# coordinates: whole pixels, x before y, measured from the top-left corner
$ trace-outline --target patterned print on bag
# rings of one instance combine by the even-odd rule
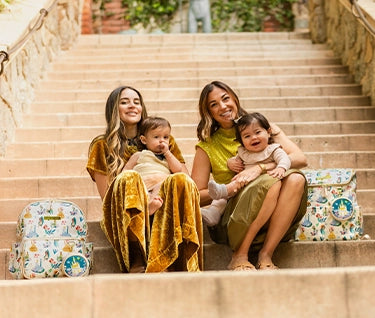
[[[34,202],[25,207],[21,213],[17,225],[17,234],[20,241],[12,244],[9,262],[9,271],[13,277],[17,279],[26,278],[32,278],[57,277],[66,275],[71,276],[63,270],[63,261],[72,255],[77,255],[86,261],[88,270],[83,273],[85,276],[92,267],[93,243],[86,243],[87,229],[87,225],[84,214],[80,208],[72,202],[59,200],[47,200],[43,201]],[[72,274],[77,274],[77,272],[72,272]]]
[[[356,195],[356,177],[355,172],[351,169],[322,169],[318,170],[303,170],[308,182],[308,204],[307,211],[298,228],[295,234],[295,240],[310,240],[314,241],[335,240],[350,240],[359,239],[363,233],[363,220],[360,208],[358,205]]]

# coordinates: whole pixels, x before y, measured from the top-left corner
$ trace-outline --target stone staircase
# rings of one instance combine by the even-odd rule
[[[365,233],[375,238],[375,211],[372,204],[375,198],[375,146],[373,142],[375,133],[375,110],[369,98],[361,94],[361,86],[355,83],[348,71],[325,45],[312,44],[307,34],[295,33],[227,33],[223,34],[137,35],[82,35],[75,47],[59,57],[37,89],[30,113],[25,114],[23,126],[17,129],[15,141],[9,146],[5,157],[0,160],[0,280],[11,279],[7,270],[9,246],[16,240],[15,231],[17,217],[24,206],[30,202],[45,198],[61,198],[76,202],[86,213],[89,224],[89,241],[94,242],[94,274],[119,272],[113,252],[100,229],[101,203],[96,187],[85,170],[88,147],[92,138],[104,131],[104,113],[105,101],[110,91],[119,85],[128,84],[141,91],[150,114],[166,117],[172,123],[172,132],[182,150],[190,169],[192,164],[198,119],[197,105],[200,91],[211,80],[223,80],[236,90],[245,109],[259,111],[278,124],[306,153],[310,168],[343,167],[356,169],[358,178],[358,199],[365,217]],[[294,275],[313,277],[324,267],[334,267],[343,274],[341,267],[375,265],[374,240],[363,240],[352,242],[290,242],[280,245],[275,255],[275,262],[282,268],[290,268],[273,275],[287,275],[282,280]],[[232,252],[225,246],[213,244],[205,231],[205,270],[224,270]],[[199,280],[203,275],[165,274],[166,279],[180,275],[182,279]],[[85,284],[103,282],[100,274],[84,280]],[[237,277],[235,273],[223,272],[226,284]],[[142,286],[145,275],[124,275],[135,277]],[[208,281],[216,277],[214,272],[204,272]],[[113,279],[123,281],[122,274]]]

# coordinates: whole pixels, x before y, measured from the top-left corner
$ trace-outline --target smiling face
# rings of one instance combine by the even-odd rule
[[[142,110],[142,106],[140,98],[137,92],[131,89],[125,88],[121,93],[119,100],[119,107],[118,105],[120,120],[124,123],[125,127],[135,125],[141,120]]]
[[[237,117],[237,113],[238,111],[237,106],[233,98],[228,92],[221,88],[215,86],[209,94],[207,99],[208,103],[208,108],[209,112],[213,119],[217,121],[220,126],[225,129],[231,128],[233,125],[233,119]]]
[[[268,145],[271,134],[270,130],[267,130],[260,125],[258,121],[255,119],[242,130],[241,129],[240,134],[243,146],[250,152],[259,152],[264,150]]]
[[[171,130],[169,126],[160,126],[149,130],[144,134],[146,135],[141,135],[140,138],[141,142],[145,145],[147,149],[157,154],[159,154],[165,152],[165,148],[166,146],[168,150],[169,140]]]

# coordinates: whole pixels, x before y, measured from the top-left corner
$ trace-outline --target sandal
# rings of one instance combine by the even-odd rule
[[[279,267],[272,263],[263,264],[259,262],[258,262],[256,266],[256,269],[261,270],[278,270],[279,268]]]
[[[247,259],[243,258],[233,258],[227,267],[229,270],[236,271],[251,271],[256,270],[255,266],[248,261]]]

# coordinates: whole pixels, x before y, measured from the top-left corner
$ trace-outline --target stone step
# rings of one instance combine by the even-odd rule
[[[375,107],[371,106],[356,107],[358,108],[348,107],[333,107],[299,108],[257,109],[256,111],[260,112],[271,121],[284,122],[309,122],[312,118],[315,121],[332,121],[336,120],[341,121],[356,121],[364,119],[375,118]],[[64,113],[60,112],[53,112],[33,113],[24,115],[22,128],[36,127],[60,127],[83,126],[105,126],[105,120],[103,112],[92,112],[77,113],[69,112]],[[161,116],[166,118],[171,122],[172,130],[175,125],[182,124],[197,124],[199,120],[199,115],[197,109],[192,109],[183,111],[169,110],[149,111],[149,115]],[[250,112],[254,110],[246,109]]]
[[[190,78],[208,78],[215,79],[215,77],[219,78],[224,74],[227,76],[275,76],[288,74],[291,75],[317,75],[338,74],[348,74],[348,68],[341,65],[324,65],[320,66],[291,66],[269,67],[245,67],[241,66],[213,68],[179,68],[172,69],[166,68],[152,69],[136,69],[131,71],[131,77],[138,79],[146,80],[146,79],[183,77]],[[53,80],[64,79],[77,80],[81,81],[96,78],[98,73],[95,67],[91,70],[63,70],[49,74],[47,78]],[[129,75],[129,70],[125,67],[121,68],[118,64],[115,69],[104,69],[100,71],[101,77],[111,80],[119,81],[119,79],[126,79]]]
[[[17,317],[63,317],[67,314],[83,317],[158,317],[173,318],[177,316],[182,318],[193,317],[207,318],[228,317],[298,317],[303,313],[303,318],[314,318],[323,315],[331,317],[348,317],[367,318],[375,316],[372,304],[372,283],[375,279],[375,268],[368,266],[361,267],[298,269],[286,269],[279,271],[260,271],[248,273],[227,272],[141,274],[124,275],[120,274],[102,275],[98,274],[78,279],[53,279],[22,281],[1,281],[0,292],[3,296],[0,300],[4,317],[9,317],[17,313]],[[58,291],[59,301],[45,302]],[[244,293],[253,305],[244,304]],[[147,299],[147,306],[139,299]],[[118,304],[110,309],[108,304]],[[29,297],[35,293],[39,297]],[[307,302],[315,305],[308,307]]]
[[[275,67],[288,66],[290,67],[334,65],[338,66],[342,65],[340,61],[337,57],[331,55],[315,56],[296,56],[294,59],[289,56],[283,56],[271,57],[265,56],[261,57],[255,56],[242,56],[235,59],[228,59],[224,56],[221,60],[216,59],[212,60],[200,60],[200,58],[193,59],[163,60],[159,60],[155,59],[151,60],[146,59],[143,61],[135,60],[129,61],[127,53],[122,51],[117,54],[110,52],[106,55],[102,54],[99,62],[96,56],[78,55],[70,55],[64,56],[52,66],[54,71],[66,71],[67,68],[74,69],[73,66],[77,64],[80,69],[87,70],[93,70],[93,64],[98,65],[98,69],[104,69],[104,66],[118,68],[119,66],[130,70],[135,70],[140,69],[144,70],[153,69],[161,69],[165,68],[172,69],[185,69],[190,68],[201,69],[216,68],[219,63],[221,68],[238,67],[243,67],[247,68],[256,67]],[[115,65],[115,61],[121,65]]]
[[[295,122],[291,123],[275,122],[288,135],[302,135],[306,134],[311,135],[346,134],[371,134],[375,133],[375,120],[365,120],[361,121],[336,121],[314,122]],[[20,128],[16,129],[16,142],[47,142],[70,141],[76,141],[78,135],[81,140],[91,140],[98,135],[104,133],[104,126],[78,126],[68,127],[60,127],[50,127]],[[196,128],[197,124],[181,124],[173,126],[173,136],[176,138],[182,138],[188,135],[193,137],[196,133]]]
[[[278,97],[249,98],[245,97],[241,98],[241,105],[246,109],[253,111],[266,108],[291,108],[339,107],[351,107],[354,109],[363,106],[370,106],[371,102],[369,97],[361,95],[362,96],[322,96],[324,97],[313,96],[299,97],[301,96]],[[55,101],[39,100],[34,102],[31,107],[32,111],[37,113],[54,111],[55,112],[102,112],[104,115],[105,104],[105,100],[98,100],[90,99],[88,100],[62,101]],[[168,110],[183,111],[197,109],[197,99],[186,99],[162,100],[148,99],[145,102],[149,111],[154,113],[158,111],[163,111]]]
[[[357,84],[342,84],[340,85],[306,85],[302,86],[298,85],[292,86],[272,86],[268,85],[267,87],[239,87],[237,90],[241,96],[246,91],[248,97],[257,97],[266,96],[271,97],[294,96],[323,96],[352,95],[357,96],[361,94],[361,86]],[[66,100],[89,99],[105,100],[108,95],[108,89],[102,89],[91,90],[83,89],[71,89],[67,90],[53,89],[48,90],[41,87],[36,94],[36,98],[44,100],[62,99],[63,97]],[[192,88],[162,88],[154,89],[143,88],[142,95],[145,100],[150,98],[163,99],[170,99],[181,98],[185,99],[192,98],[199,98],[200,89]]]
[[[49,196],[44,196],[33,197],[27,196],[29,197],[17,198],[10,198],[0,199],[0,222],[16,222],[20,213],[25,206],[31,202],[52,198]],[[81,197],[73,196],[58,197],[58,198],[74,202],[82,208],[88,221],[96,221],[101,219],[102,215],[102,205],[101,200],[98,194],[93,195],[95,196],[87,196]],[[373,204],[375,200],[375,191],[372,189],[359,189],[357,191],[357,198],[362,210],[363,214],[368,215],[375,215],[375,208]],[[361,176],[358,171],[359,182],[361,178]],[[375,233],[375,230],[371,228],[371,233]],[[370,222],[366,222],[367,227]]]
[[[52,197],[66,200],[74,202],[80,206],[85,211],[87,220],[91,221],[100,219],[102,214],[101,205],[101,201],[97,193],[91,196],[85,195],[81,197],[77,196],[72,197],[71,194],[64,196],[60,195],[58,196],[53,193],[46,193],[44,196],[40,195],[33,197],[28,191],[25,195],[18,197],[4,198],[0,198],[0,222],[15,222],[17,219],[19,214],[25,206],[31,202],[44,199],[48,199]],[[368,170],[357,170],[358,181],[357,198],[364,214],[375,214],[375,208],[372,202],[375,202],[374,175],[373,169]],[[90,182],[88,181],[86,186],[90,186]],[[366,179],[369,173],[369,180]]]
[[[308,41],[281,42],[265,41],[234,41],[226,42],[215,41],[215,46],[211,43],[200,42],[198,43],[170,43],[170,45],[156,46],[150,46],[138,45],[136,44],[123,46],[115,45],[98,46],[78,45],[73,48],[69,55],[71,58],[81,53],[82,55],[89,56],[93,49],[100,54],[102,52],[108,52],[112,54],[119,52],[130,54],[138,53],[141,55],[148,54],[159,55],[159,54],[182,53],[189,51],[208,53],[211,53],[217,51],[233,50],[234,51],[238,50],[247,51],[251,50],[252,52],[263,51],[294,50],[292,51],[307,50],[328,50],[326,44],[314,44]]]
[[[29,203],[37,201],[42,200],[50,199],[52,197],[48,196],[42,197],[41,195],[37,197],[9,198],[0,199],[0,222],[16,222],[20,213]],[[57,197],[60,199],[73,202],[77,204],[82,210],[85,214],[87,221],[99,221],[102,217],[102,202],[98,194],[93,195],[95,196],[86,196],[80,197],[76,196],[72,197],[73,196]]]
[[[6,178],[0,178],[0,187],[2,190],[0,194],[0,199],[12,198],[51,197],[56,198],[70,196],[73,192],[75,196],[93,196],[97,195],[97,190],[94,182],[92,182],[87,172],[85,175],[78,174],[71,176],[59,176]],[[358,180],[358,188],[375,191],[375,180],[373,170],[370,168],[375,159],[375,152],[370,153],[366,152],[361,153],[359,152],[350,153],[344,152],[337,152],[333,153],[325,153],[314,156],[307,154],[309,167],[317,169],[321,167],[327,168],[332,167],[340,168],[343,167],[351,167],[355,169],[362,168],[358,173],[364,176]],[[187,157],[187,168],[191,170],[193,155]],[[81,166],[83,171],[85,166]]]
[[[294,268],[298,269],[305,268],[349,267],[354,266],[374,266],[375,262],[375,256],[372,252],[375,246],[375,240],[357,240],[353,241],[327,241],[323,242],[303,241],[293,241],[281,243],[276,250],[274,256],[274,263],[284,270]],[[230,260],[232,252],[228,246],[217,244],[204,244],[204,270],[209,271],[226,270],[228,264]],[[119,269],[117,263],[112,247],[94,247],[93,274],[104,273],[119,273]],[[9,256],[9,249],[0,249],[0,271],[4,273],[3,279],[12,279],[7,270]],[[256,255],[250,255],[250,261],[256,263]]]
[[[202,61],[198,59],[190,60],[177,60],[168,62],[155,60],[149,61],[133,61],[130,63],[123,52],[116,54],[108,50],[108,55],[101,56],[100,61],[93,55],[85,56],[74,54],[78,50],[73,50],[65,54],[63,53],[52,67],[52,68],[56,67],[62,69],[60,65],[65,63],[69,64],[75,61],[78,63],[96,63],[100,62],[108,63],[114,60],[121,62],[121,65],[132,70],[136,69],[169,68],[213,68],[217,67],[218,60],[212,61],[208,60]],[[290,66],[313,65],[342,65],[341,60],[333,55],[329,56],[317,57],[306,55],[302,57],[286,57],[278,56],[270,58],[271,57],[249,57],[232,59],[227,59],[225,58],[219,61],[221,67],[230,67],[241,66],[245,67],[254,66],[279,66],[286,65]]]
[[[0,160],[3,164],[0,165],[0,176],[26,176],[38,174],[44,175],[56,171],[56,174],[73,172],[78,173],[83,169],[76,169],[75,163],[82,158],[86,158],[89,146],[91,140],[84,140],[80,141],[61,141],[57,142],[53,141],[39,142],[15,142],[8,146],[6,157]],[[375,134],[341,134],[339,135],[309,135],[287,136],[306,152],[343,151],[350,149],[353,151],[371,151],[375,150],[375,145],[373,141]],[[175,139],[184,155],[194,155],[197,138],[184,138],[179,137]],[[185,131],[192,135],[192,129]],[[64,163],[64,158],[69,161],[69,163]],[[46,159],[36,160],[40,158],[48,158]],[[172,133],[174,132],[172,127]]]
[[[8,222],[0,221],[0,249],[9,249],[12,243],[16,242],[20,240],[16,235],[16,228],[18,217],[22,210],[22,208],[18,213],[16,221]],[[111,246],[101,229],[99,220],[88,221],[88,234],[87,241],[93,243],[95,247],[109,247]],[[364,234],[367,234],[370,238],[375,239],[375,214],[365,214],[363,223],[364,227]],[[215,243],[210,239],[206,226],[204,226],[204,242],[206,245]]]
[[[171,50],[167,48],[165,51],[148,53],[137,48],[133,50],[122,48],[112,48],[110,52],[106,49],[95,48],[95,54],[98,58],[116,55],[119,56],[122,54],[126,55],[128,61],[137,61],[141,60],[148,61],[179,61],[183,60],[187,61],[192,60],[197,60],[201,61],[208,60],[214,60],[218,61],[227,58],[231,59],[244,58],[268,58],[272,57],[281,58],[288,58],[292,55],[298,58],[303,58],[307,55],[311,58],[331,58],[335,56],[332,51],[326,47],[322,47],[321,49],[317,49],[305,46],[298,50],[285,46],[280,52],[275,45],[273,49],[270,45],[269,50],[262,49],[256,50],[239,50],[232,47],[210,48],[211,49],[204,48],[200,49],[195,47],[191,47],[184,50],[173,49]],[[81,50],[72,51],[72,56],[87,56],[92,54],[92,49],[79,49]],[[139,54],[136,52],[141,51]]]
[[[221,76],[221,80],[237,87],[246,86],[256,86],[281,85],[285,86],[298,85],[313,85],[344,84],[353,84],[352,76],[348,74],[322,74],[318,75],[302,74],[301,75],[251,76]],[[199,76],[198,78],[183,78],[178,77],[172,78],[150,78],[146,80],[134,77],[134,78],[128,76],[127,82],[132,84],[133,87],[152,88],[169,88],[202,87],[213,79],[212,78]],[[45,90],[57,88],[62,89],[106,89],[110,91],[114,87],[124,83],[120,80],[111,80],[107,79],[95,80],[84,80],[78,81],[68,79],[50,79],[42,85]]]
[[[171,49],[178,48],[200,48],[205,47],[210,48],[214,45],[218,47],[232,47],[236,49],[239,47],[251,47],[255,49],[269,48],[271,46],[275,47],[277,45],[284,47],[313,47],[326,49],[328,45],[322,44],[312,44],[309,38],[288,39],[279,37],[281,33],[273,34],[278,38],[266,38],[262,37],[254,38],[254,33],[242,33],[239,38],[237,33],[231,33],[230,38],[224,37],[217,33],[213,36],[205,37],[192,37],[187,34],[180,34],[180,37],[160,38],[147,39],[144,35],[138,35],[134,37],[126,37],[113,35],[112,40],[108,34],[101,38],[91,39],[87,39],[87,35],[76,44],[71,51],[104,49],[112,51],[114,49],[124,48],[125,49],[138,49],[155,50],[167,48]]]
[[[76,46],[103,47],[107,46],[111,47],[121,45],[165,46],[171,45],[173,46],[200,43],[206,43],[228,42],[228,43],[256,41],[260,44],[263,43],[286,43],[298,43],[311,41],[309,32],[253,32],[224,32],[226,33],[195,34],[181,33],[175,34],[171,33],[167,34],[137,34],[133,35],[125,34],[94,34],[81,36]]]

